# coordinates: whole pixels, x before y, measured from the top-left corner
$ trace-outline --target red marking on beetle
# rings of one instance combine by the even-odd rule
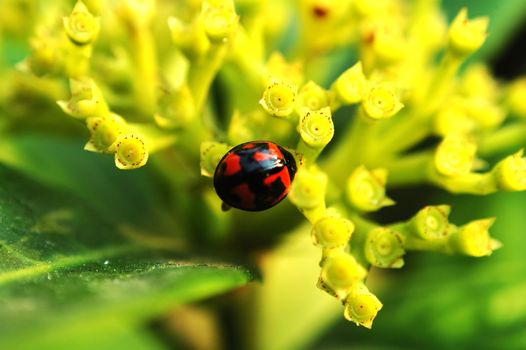
[[[240,156],[236,154],[232,153],[227,156],[224,161],[225,161],[225,169],[223,175],[233,175],[241,171]]]
[[[241,202],[240,203],[243,208],[252,208],[254,207],[255,195],[250,189],[248,185],[249,184],[241,184],[231,189],[232,193],[236,195],[240,198]]]
[[[242,148],[243,149],[251,149],[255,147],[254,143],[249,143],[245,144]]]
[[[285,189],[281,195],[276,199],[276,202],[280,200],[286,196],[290,187],[290,175],[288,170],[285,166],[282,170],[275,174],[269,176],[264,179],[263,181],[266,186],[270,186],[273,183],[278,179],[280,179],[285,188]]]
[[[279,159],[283,158],[283,154],[282,153],[276,144],[270,143],[268,145],[269,149],[269,153],[270,152],[276,155]]]

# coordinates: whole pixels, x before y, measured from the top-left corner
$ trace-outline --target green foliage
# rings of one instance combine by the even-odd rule
[[[0,169],[0,262],[0,330],[0,348],[105,348],[164,348],[144,327],[153,318],[177,306],[221,293],[251,281],[251,274],[240,267],[213,262],[208,263],[168,257],[159,250],[155,251],[138,242],[126,237],[118,221],[112,222],[104,219],[78,196],[43,186],[2,165]],[[95,185],[90,188],[88,180],[84,185],[96,194],[101,188]]]

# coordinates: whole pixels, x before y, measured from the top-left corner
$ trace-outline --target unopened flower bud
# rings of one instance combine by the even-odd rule
[[[497,186],[501,189],[508,191],[522,191],[526,190],[526,159],[523,155],[523,149],[499,162],[496,166],[493,172],[497,182]]]
[[[266,112],[277,117],[288,117],[293,111],[295,106],[296,88],[289,84],[284,82],[274,81],[265,89],[262,99],[259,102]]]
[[[85,146],[84,150],[102,153],[112,153],[114,152],[110,147],[115,143],[119,136],[127,132],[127,125],[123,118],[115,114],[111,113],[104,117],[93,117],[87,119],[86,124],[91,134],[91,138]]]
[[[344,315],[346,319],[355,323],[356,325],[363,326],[370,329],[372,326],[373,321],[377,314],[379,312],[383,305],[375,295],[371,293],[363,283],[355,283],[351,288],[344,302]]]
[[[372,84],[366,90],[362,103],[366,116],[376,120],[389,118],[395,115],[404,105],[400,102],[397,91],[392,85],[384,83]]]
[[[405,250],[403,246],[403,238],[401,234],[388,228],[382,227],[378,227],[368,232],[364,248],[366,259],[374,266],[385,268],[400,268],[404,265],[403,256],[405,254]]]
[[[360,102],[365,94],[366,86],[366,79],[363,72],[362,63],[358,62],[339,76],[333,84],[331,88],[335,93],[337,98],[343,103],[348,104],[352,104]]]
[[[487,35],[487,29],[489,21],[488,17],[480,17],[472,20],[468,20],[467,15],[467,9],[463,8],[459,12],[449,28],[448,35],[448,40],[449,50],[454,54],[458,56],[466,56],[478,50],[485,42]]]
[[[204,30],[211,42],[219,43],[223,43],[234,34],[238,24],[238,17],[233,8],[222,6],[218,7],[211,5],[209,1],[205,1],[203,4],[203,12],[202,10]]]
[[[77,45],[86,45],[92,43],[96,38],[100,30],[100,18],[93,16],[83,2],[79,0],[74,7],[70,16],[63,19],[65,32],[70,40]]]
[[[434,161],[436,169],[441,175],[452,177],[469,173],[472,170],[475,158],[476,150],[476,145],[465,137],[457,134],[450,134],[443,139],[436,151]]]
[[[313,227],[311,233],[314,244],[329,249],[342,247],[347,244],[354,230],[354,224],[350,221],[344,218],[327,216],[317,221]]]
[[[297,104],[298,108],[306,108],[312,111],[316,111],[322,108],[330,105],[330,97],[328,91],[327,91],[312,81],[310,81],[302,87],[298,93]]]
[[[332,255],[326,258],[323,264],[320,278],[321,282],[327,286],[338,298],[343,298],[347,295],[353,284],[363,280],[366,277],[367,273],[366,269],[358,263],[352,255],[344,252],[339,252],[341,253]]]
[[[365,166],[360,166],[353,171],[347,183],[347,197],[350,203],[357,209],[368,212],[371,211],[375,211],[385,206],[393,205],[395,203],[385,195],[385,187],[387,172],[383,169],[377,169],[370,171],[365,168]]]
[[[322,148],[330,142],[334,134],[334,127],[331,115],[330,107],[325,107],[316,111],[306,111],[300,118],[299,130],[302,140],[309,146],[315,148]]]
[[[80,80],[70,79],[70,87],[72,96],[69,101],[57,101],[57,103],[62,110],[67,114],[76,118],[83,119],[93,117],[103,117],[109,114],[109,109],[100,90],[92,79],[82,79]]]
[[[461,227],[449,237],[448,242],[449,247],[453,252],[476,257],[480,257],[489,255],[501,246],[501,243],[491,238],[488,231],[495,220],[493,217],[488,219],[485,219],[473,221]]]
[[[115,164],[119,169],[126,170],[135,169],[144,166],[148,159],[148,152],[144,141],[141,136],[133,134],[123,134],[125,135],[120,135],[110,148],[115,154]]]
[[[441,205],[439,206],[427,206],[419,211],[409,222],[409,227],[415,235],[425,240],[435,240],[444,238],[447,235],[449,226],[448,218],[451,208],[449,205]]]

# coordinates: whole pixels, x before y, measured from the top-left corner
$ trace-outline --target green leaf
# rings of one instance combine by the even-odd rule
[[[0,165],[0,321],[0,349],[21,348],[57,349],[64,348],[162,348],[161,343],[142,326],[150,319],[180,305],[224,292],[247,283],[251,280],[250,272],[237,266],[176,260],[128,239],[120,227],[102,219],[98,213],[76,198],[55,190],[50,190]]]
[[[137,223],[142,223],[146,221],[159,223],[166,222],[168,214],[164,212],[159,191],[150,177],[151,173],[149,168],[135,170],[130,172],[115,169],[113,157],[83,151],[83,142],[74,139],[54,138],[34,134],[3,137],[0,141],[0,162],[47,186],[71,193],[81,198],[98,211],[102,216],[111,216],[112,220],[120,222]]]

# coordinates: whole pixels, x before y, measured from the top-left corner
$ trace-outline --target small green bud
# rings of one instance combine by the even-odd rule
[[[383,306],[377,297],[369,291],[363,283],[355,283],[350,290],[349,293],[344,302],[344,315],[346,319],[355,323],[356,325],[363,326],[370,329],[374,319]]]
[[[332,120],[330,108],[328,106],[315,111],[307,111],[300,117],[299,129],[300,135],[305,144],[313,148],[321,149],[329,143],[334,135],[334,125]]]
[[[448,240],[448,247],[454,252],[476,257],[480,257],[489,255],[501,246],[501,243],[491,238],[488,231],[494,222],[495,218],[489,218],[487,219],[475,220],[461,227],[450,236]]]
[[[438,206],[427,206],[419,211],[408,223],[412,233],[425,240],[432,240],[441,239],[447,236],[449,225],[448,217],[451,210],[451,207],[447,205],[442,205]]]
[[[100,30],[100,18],[93,16],[83,2],[79,0],[74,7],[70,16],[63,18],[65,32],[70,40],[77,45],[86,45],[92,43],[96,38]]]
[[[349,201],[356,209],[367,212],[371,211],[375,211],[385,206],[393,205],[395,203],[385,195],[385,186],[387,174],[386,169],[375,169],[371,171],[367,170],[363,165],[355,169],[349,178],[347,185],[347,197]]]
[[[405,254],[405,250],[403,246],[403,237],[397,232],[388,228],[382,227],[378,227],[368,232],[364,248],[366,260],[374,266],[385,268],[400,268],[404,265],[403,256]]]
[[[311,234],[314,244],[328,249],[343,247],[347,244],[354,230],[354,224],[349,220],[342,218],[328,216],[317,221],[313,227]]]
[[[259,102],[266,112],[276,117],[288,117],[293,111],[295,106],[296,90],[294,86],[284,82],[274,81],[269,84],[265,90],[262,98]]]
[[[120,135],[110,148],[111,151],[115,152],[115,165],[122,170],[129,170],[139,168],[145,165],[148,159],[148,152],[146,148],[145,142],[141,136],[133,134],[127,134],[123,135]]]
[[[90,151],[101,153],[112,153],[114,152],[110,147],[117,141],[118,137],[125,133],[128,129],[126,123],[123,118],[113,113],[103,117],[94,117],[86,119],[86,124],[91,134],[91,138],[85,146],[84,149]]]
[[[67,114],[76,118],[83,119],[94,117],[105,117],[110,113],[108,107],[100,90],[92,79],[85,78],[80,80],[70,79],[70,88],[72,96],[69,101],[57,101],[57,103],[62,110]]]
[[[230,147],[226,144],[215,142],[202,142],[200,149],[200,161],[201,175],[208,177],[213,177],[217,166],[220,161],[225,154],[229,151]]]
[[[366,89],[366,79],[363,72],[362,63],[358,61],[355,65],[348,69],[338,77],[331,87],[331,90],[334,91],[339,100],[346,104],[352,104],[359,103],[362,99]]]
[[[508,191],[521,191],[526,190],[526,159],[523,155],[523,149],[499,162],[493,171],[497,184],[498,188]]]
[[[341,253],[328,256],[323,263],[320,278],[320,282],[329,288],[333,292],[335,296],[341,299],[345,298],[354,283],[361,281],[366,277],[367,273],[366,269],[358,263],[352,255],[344,252],[339,252]]]
[[[476,151],[476,145],[464,136],[457,134],[450,134],[445,137],[438,147],[435,154],[434,163],[437,171],[442,175],[449,177],[454,177],[470,173],[473,167]]]

